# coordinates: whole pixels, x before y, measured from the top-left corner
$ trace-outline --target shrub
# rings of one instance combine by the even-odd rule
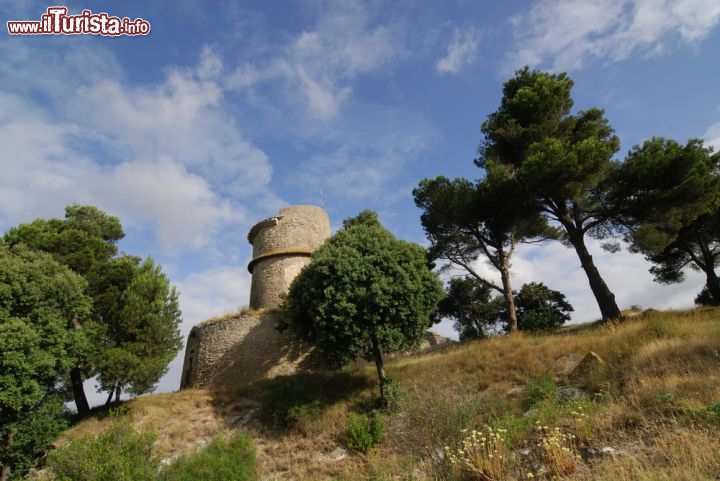
[[[95,438],[88,436],[76,439],[50,453],[48,457],[48,467],[61,481],[153,481],[157,479],[157,471],[159,464],[159,459],[154,450],[155,435],[148,431],[139,431],[133,427],[131,423],[116,419],[109,429]]]
[[[362,416],[351,419],[346,432],[346,443],[350,449],[361,452],[366,453],[373,447],[379,444],[383,439],[385,431],[385,427],[382,417],[377,412],[373,412],[370,416]]]
[[[531,379],[527,384],[525,391],[527,405],[531,407],[540,402],[551,399],[554,399],[556,395],[556,384],[550,377],[542,377],[541,378]]]
[[[487,425],[484,430],[476,431],[463,430],[464,437],[461,442],[460,447],[452,449],[446,445],[445,449],[446,455],[453,468],[469,475],[474,479],[485,481],[499,481],[505,479],[505,475],[508,465],[508,458],[506,452],[506,429],[494,429]]]
[[[574,444],[575,435],[563,433],[558,426],[552,429],[546,426],[536,426],[540,437],[538,445],[540,457],[547,468],[553,474],[563,476],[567,476],[573,474],[577,469],[580,457]]]
[[[160,481],[250,481],[256,479],[255,462],[255,452],[251,441],[245,434],[239,433],[229,437],[218,437],[201,451],[195,454],[180,457],[164,469],[159,477]]]
[[[388,375],[381,386],[381,392],[382,392],[380,400],[381,407],[389,411],[395,411],[399,410],[402,393],[400,385],[395,379]]]

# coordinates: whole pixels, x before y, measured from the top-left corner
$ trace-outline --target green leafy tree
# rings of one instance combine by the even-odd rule
[[[423,180],[413,192],[416,205],[422,209],[421,221],[431,245],[429,252],[432,258],[446,260],[445,269],[454,265],[465,270],[485,286],[500,293],[505,301],[505,312],[508,324],[512,330],[517,329],[517,318],[514,303],[510,272],[512,256],[518,243],[540,242],[558,235],[540,215],[533,200],[525,196],[520,185],[510,170],[499,164],[486,165],[486,175],[484,179],[475,183],[463,178],[450,180],[444,177]],[[473,263],[481,256],[499,273],[501,283],[497,283],[481,274]]]
[[[5,242],[10,246],[22,244],[34,250],[47,252],[57,260],[88,280],[88,291],[94,299],[103,295],[97,282],[103,282],[96,274],[98,267],[117,255],[117,242],[124,237],[119,219],[108,215],[93,206],[69,205],[65,210],[65,219],[37,219],[30,223],[20,225],[9,230],[4,237]],[[96,373],[93,365],[94,351],[86,351],[85,355],[76,359],[76,364],[70,373],[70,382],[77,410],[80,415],[86,415],[90,410],[83,386],[83,380]],[[102,322],[102,312],[94,316],[76,320],[75,328],[91,319]],[[115,290],[122,286],[111,286],[111,290]]]
[[[8,472],[8,478],[2,479],[24,479],[23,476],[44,457],[58,437],[60,433],[69,427],[69,414],[60,395],[48,395],[44,400],[15,423],[0,426],[0,436],[7,442],[0,447],[0,457],[3,467],[7,466]]]
[[[603,238],[611,234],[611,214],[607,211],[605,203],[608,176],[617,165],[612,159],[619,148],[619,140],[600,109],[594,108],[571,114],[573,103],[571,96],[572,81],[566,73],[552,74],[530,70],[526,67],[505,83],[500,107],[482,124],[483,139],[476,164],[487,169],[498,163],[512,170],[523,190],[536,200],[543,218],[562,227],[563,235],[560,239],[575,249],[604,319],[616,319],[622,317],[614,295],[601,276],[586,246],[586,235]]]
[[[119,219],[91,206],[70,205],[66,209],[65,219],[41,219],[10,229],[4,237],[6,243],[13,245],[23,244],[33,249],[49,253],[57,260],[85,278],[87,282],[87,292],[93,299],[92,313],[85,318],[76,320],[76,325],[92,329],[95,333],[93,348],[78,358],[70,374],[70,380],[78,412],[83,416],[90,411],[83,387],[83,379],[99,374],[101,389],[109,391],[108,403],[114,394],[118,399],[123,389],[132,394],[139,394],[151,390],[165,371],[169,362],[182,346],[178,327],[181,319],[176,291],[169,284],[161,269],[149,259],[143,264],[139,257],[118,254],[117,243],[124,235]]]
[[[380,224],[374,212],[364,211],[356,217],[345,221],[342,228],[313,254],[311,263],[302,270],[291,285],[284,304],[284,320],[280,328],[292,327],[305,339],[311,342],[330,365],[341,366],[354,360],[360,355],[375,362],[380,382],[381,396],[387,381],[383,360],[383,352],[403,351],[418,345],[431,323],[431,316],[443,295],[442,285],[437,276],[427,268],[425,249],[418,245],[397,239]]]
[[[633,148],[613,177],[611,198],[618,212],[618,222],[627,228],[625,236],[633,251],[640,252],[653,264],[650,271],[659,283],[676,283],[684,280],[684,271],[688,268],[703,272],[706,277],[706,288],[698,297],[698,302],[720,304],[720,283],[716,271],[720,258],[720,153],[715,153],[700,140],[692,139],[684,146],[673,140],[654,138]]]
[[[493,290],[472,276],[452,278],[449,282],[447,290],[447,295],[438,305],[437,315],[440,319],[449,318],[454,320],[454,326],[459,335],[461,340],[484,338],[502,319],[503,301],[502,297],[493,297]]]
[[[86,318],[90,312],[91,300],[84,293],[86,283],[83,278],[57,262],[48,254],[32,251],[22,246],[10,248],[0,241],[0,430],[2,437],[2,481],[8,480],[11,473],[20,475],[48,445],[48,437],[58,426],[48,421],[48,412],[57,414],[57,394],[62,381],[76,364],[77,359],[86,355],[91,348],[92,333],[84,326],[79,326],[76,320]]]
[[[481,338],[492,332],[497,332],[501,330],[510,331],[510,327],[506,322],[505,305],[501,296],[492,297],[492,290],[474,278],[469,276],[462,278],[454,278],[449,281],[447,297],[438,305],[438,316],[453,319],[461,340]],[[549,329],[560,326],[569,320],[573,309],[562,293],[553,290],[541,283],[529,283],[523,285],[519,292],[514,293],[514,301],[517,311],[518,328],[522,331],[532,331]]]
[[[570,320],[573,309],[562,293],[549,288],[542,283],[525,283],[516,295],[516,304],[518,312],[518,322],[520,330],[529,331],[546,330],[561,326]]]
[[[100,348],[97,363],[101,388],[115,394],[117,400],[123,389],[135,396],[152,390],[160,379],[167,371],[168,364],[182,347],[182,338],[179,331],[181,320],[177,291],[170,284],[168,279],[151,259],[147,259],[142,265],[136,267],[129,284],[123,291],[119,298],[111,298],[116,303],[107,309],[108,317],[106,321],[105,344]],[[124,273],[125,266],[118,271]]]

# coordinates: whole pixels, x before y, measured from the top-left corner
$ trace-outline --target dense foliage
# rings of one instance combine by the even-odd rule
[[[416,205],[422,209],[421,221],[431,245],[429,252],[432,259],[441,259],[448,262],[445,267],[456,266],[465,270],[483,285],[500,293],[505,301],[505,313],[508,324],[513,330],[517,328],[517,320],[512,291],[510,269],[512,256],[518,243],[539,241],[557,236],[557,232],[540,216],[532,199],[523,196],[522,187],[508,169],[498,163],[487,167],[483,181],[474,182],[461,178],[450,180],[444,177],[423,180],[413,192]],[[500,274],[500,285],[481,274],[473,262],[481,256]]]
[[[602,238],[609,235],[612,224],[604,202],[608,186],[607,180],[617,164],[611,159],[619,149],[619,141],[602,110],[595,108],[570,114],[573,104],[571,96],[572,81],[566,73],[552,74],[523,68],[504,84],[500,106],[482,125],[483,138],[476,163],[481,168],[492,170],[501,165],[510,170],[517,180],[523,194],[533,198],[544,218],[562,228],[562,240],[575,249],[604,319],[617,319],[621,315],[614,296],[601,276],[586,246],[585,239],[587,235]]]
[[[3,477],[20,475],[41,455],[53,436],[63,425],[63,409],[58,408],[57,395],[79,356],[83,356],[91,347],[89,331],[76,320],[87,317],[92,302],[83,292],[87,284],[82,278],[54,260],[48,254],[32,251],[22,246],[9,248],[0,241],[0,432],[1,438],[0,449]]]
[[[142,262],[140,258],[118,253],[117,242],[125,236],[119,220],[92,206],[71,205],[66,208],[65,219],[40,219],[10,229],[3,238],[10,247],[23,245],[30,249],[48,253],[57,261],[83,276],[87,284],[86,292],[92,299],[92,311],[86,315],[75,317],[76,325],[93,333],[90,349],[78,352],[69,376],[78,412],[84,416],[89,410],[83,387],[83,379],[99,374],[101,389],[109,391],[109,401],[114,393],[117,399],[123,389],[133,395],[150,391],[166,371],[169,362],[182,346],[178,327],[181,320],[176,291],[170,286],[167,278],[151,259]]]
[[[158,479],[159,459],[154,450],[155,437],[151,432],[138,430],[126,420],[118,419],[105,431],[99,434],[97,438],[88,436],[79,438],[64,445],[51,452],[48,457],[48,468],[58,479],[78,481],[154,481]]]
[[[382,353],[408,350],[418,345],[432,321],[430,317],[443,294],[441,281],[427,267],[425,249],[415,244],[398,240],[380,224],[374,212],[366,211],[355,217],[345,221],[342,228],[313,254],[311,263],[301,271],[291,285],[285,301],[284,327],[292,327],[304,338],[311,342],[330,365],[339,366],[346,364],[361,356],[376,362],[381,388],[385,381]]]
[[[550,329],[561,326],[570,320],[573,308],[567,301],[563,294],[549,288],[542,283],[525,283],[516,295],[516,304],[518,312],[518,322],[520,330],[527,331],[533,331]]]
[[[183,455],[163,467],[155,445],[155,434],[151,431],[137,428],[126,418],[112,414],[114,419],[109,428],[97,436],[83,436],[62,445],[48,455],[47,469],[57,480],[90,481],[224,481],[228,480],[251,481],[256,479],[255,464],[255,452],[251,441],[243,432],[226,437],[221,436],[214,439],[204,448],[196,452]]]
[[[441,318],[449,318],[454,320],[454,328],[459,332],[460,340],[475,339],[485,337],[491,329],[501,321],[500,315],[503,309],[502,298],[492,296],[492,290],[475,278],[469,276],[453,278],[448,282],[447,295],[439,304],[437,315]]]
[[[493,332],[511,329],[506,320],[505,305],[501,297],[492,297],[492,291],[476,279],[470,276],[450,279],[447,296],[438,306],[437,316],[453,319],[461,340],[481,338]],[[533,331],[549,329],[560,326],[570,320],[570,313],[574,310],[563,294],[553,290],[541,283],[529,283],[523,285],[519,292],[514,292],[514,301],[517,311],[518,328],[522,331]]]
[[[698,297],[698,303],[720,304],[720,282],[715,270],[720,262],[720,153],[715,153],[700,140],[691,140],[684,146],[675,141],[661,138],[654,138],[634,147],[613,177],[612,199],[620,213],[616,221],[627,228],[626,238],[634,251],[643,253],[652,264],[650,271],[659,283],[680,283],[684,278],[684,269],[689,268],[705,273],[707,286]]]

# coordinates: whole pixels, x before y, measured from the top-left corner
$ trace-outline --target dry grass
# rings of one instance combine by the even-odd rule
[[[575,435],[572,451],[583,455],[577,466],[567,470],[561,479],[594,480],[715,480],[720,472],[720,416],[709,411],[708,405],[720,402],[720,309],[698,309],[684,312],[647,312],[621,324],[589,325],[549,335],[532,336],[520,334],[449,346],[429,354],[406,357],[387,362],[388,373],[403,387],[398,410],[384,416],[387,430],[385,442],[366,455],[350,454],[342,460],[330,461],[322,457],[342,446],[349,417],[369,410],[376,392],[374,367],[366,366],[340,373],[291,378],[306,392],[293,425],[280,429],[253,411],[288,379],[262,382],[239,391],[211,392],[190,390],[177,393],[146,396],[127,403],[134,423],[155,428],[163,457],[190,450],[221,432],[236,429],[238,419],[247,415],[252,420],[245,425],[256,443],[258,467],[263,479],[336,480],[463,479],[443,457],[444,446],[458,446],[464,428],[479,429],[486,425],[507,430],[508,467],[505,479],[527,479],[527,472],[537,473],[543,464],[535,422]],[[508,391],[539,379],[554,379],[554,361],[571,353],[582,355],[592,350],[606,361],[605,367],[582,380],[582,387],[592,394],[591,398],[565,402],[527,399],[524,394],[509,396]],[[65,434],[65,438],[98,433],[107,421],[93,418],[78,425]],[[612,458],[590,458],[587,449],[611,446],[622,453]],[[523,448],[531,451],[527,457],[518,454]]]

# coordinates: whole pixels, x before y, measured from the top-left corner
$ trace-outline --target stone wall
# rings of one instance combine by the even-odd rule
[[[280,313],[270,312],[252,312],[227,318],[206,321],[193,327],[188,337],[181,382],[181,388],[229,385],[238,385],[264,378],[290,374],[312,366],[312,350],[296,338],[291,331],[279,332],[276,328]]]
[[[253,247],[253,258],[248,267],[252,275],[250,306],[255,309],[265,308],[270,309],[278,307],[280,303],[280,295],[286,291],[294,278],[309,261],[311,253],[321,245],[330,235],[330,223],[326,212],[320,206],[300,205],[281,209],[279,215],[259,222],[252,227],[248,235],[248,240]]]

